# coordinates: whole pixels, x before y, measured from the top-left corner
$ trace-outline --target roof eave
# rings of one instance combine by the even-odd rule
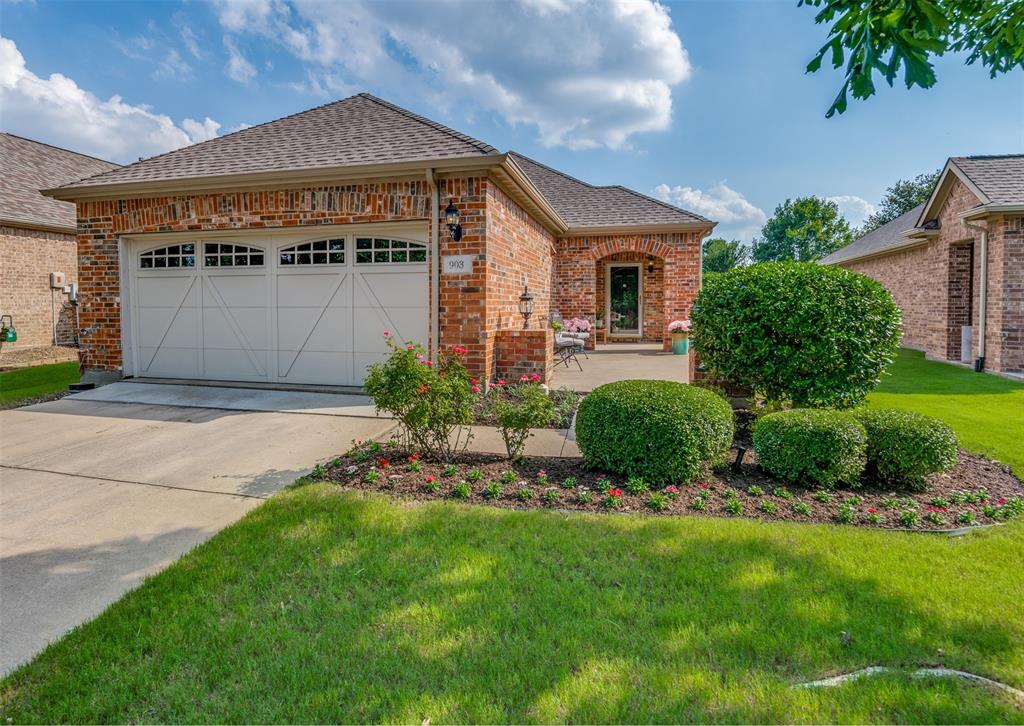
[[[987,216],[990,214],[1024,213],[1024,203],[990,203],[966,210],[959,215],[960,220],[966,220],[975,219]]]
[[[930,219],[936,218],[938,214],[933,214],[933,209],[942,205],[952,185],[950,178],[950,173],[959,179],[979,200],[983,205],[991,201],[955,162],[949,158],[940,174],[939,179],[924,206],[914,226],[920,226]]]
[[[577,226],[568,228],[564,236],[586,236],[597,235],[620,234],[662,233],[704,231],[704,235],[710,234],[718,222],[704,221],[695,221],[693,222],[685,222],[650,224],[598,226]]]
[[[825,259],[821,260],[821,264],[828,265],[840,265],[883,257],[908,250],[925,245],[936,235],[928,234],[909,238],[906,242],[891,246],[881,250],[877,250],[866,253],[831,261]]]
[[[517,202],[527,207],[549,230],[556,234],[564,234],[568,226],[522,169],[507,152],[494,172],[498,182],[505,182],[520,192],[526,198],[517,198]]]
[[[0,216],[0,226],[4,226],[31,230],[73,235],[77,233],[77,227],[74,225],[66,225],[38,220],[4,216]]]
[[[188,177],[160,180],[77,186],[73,184],[40,191],[46,196],[65,201],[78,201],[172,195],[195,193],[234,191],[247,191],[280,187],[293,187],[312,183],[367,180],[398,176],[420,177],[424,168],[429,167],[440,173],[463,171],[484,171],[502,162],[503,154],[487,154],[437,159],[425,159],[393,163],[354,165],[197,177]]]

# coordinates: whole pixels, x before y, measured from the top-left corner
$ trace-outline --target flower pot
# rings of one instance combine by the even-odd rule
[[[689,342],[688,333],[682,332],[672,332],[672,352],[676,355],[686,355],[689,351]]]

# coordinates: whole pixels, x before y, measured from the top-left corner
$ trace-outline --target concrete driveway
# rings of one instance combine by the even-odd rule
[[[98,615],[125,592],[237,519],[314,466],[348,449],[352,438],[366,439],[384,434],[394,423],[375,416],[367,398],[361,396],[150,384],[122,382],[53,402],[0,412],[0,675],[28,659],[71,628]]]

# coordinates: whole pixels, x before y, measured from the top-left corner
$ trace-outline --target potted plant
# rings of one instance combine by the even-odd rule
[[[676,355],[686,355],[689,351],[689,333],[691,325],[690,320],[674,320],[669,325],[669,329],[672,339],[672,352]]]
[[[595,315],[595,327],[599,329],[603,328],[604,324],[604,314],[602,311],[598,311]]]

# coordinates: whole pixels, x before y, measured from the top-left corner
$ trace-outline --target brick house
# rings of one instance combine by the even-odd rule
[[[609,318],[614,339],[668,341],[667,323],[686,316],[700,286],[701,240],[715,227],[712,221],[620,187],[594,187],[514,153],[502,153],[489,145],[369,95],[359,95],[146,160],[46,192],[52,197],[77,203],[82,341],[88,367],[127,376],[358,386],[367,367],[386,353],[381,331],[435,347],[464,346],[470,368],[485,379],[535,371],[551,379],[553,342],[549,316]],[[527,326],[517,307],[525,288],[535,297],[535,311]],[[461,236],[446,227],[445,209],[451,205],[458,211]]]
[[[886,286],[903,312],[903,344],[937,359],[975,363],[975,367],[1005,373],[1024,374],[1024,155],[950,157],[928,201],[821,260],[823,264],[836,264],[872,277]]]
[[[18,342],[2,344],[5,350],[28,348],[74,341],[74,317],[65,287],[77,282],[77,254],[75,205],[42,196],[40,190],[117,168],[115,164],[6,133],[0,133],[0,314],[11,316],[18,335]],[[63,273],[66,284],[51,288],[51,273]]]

